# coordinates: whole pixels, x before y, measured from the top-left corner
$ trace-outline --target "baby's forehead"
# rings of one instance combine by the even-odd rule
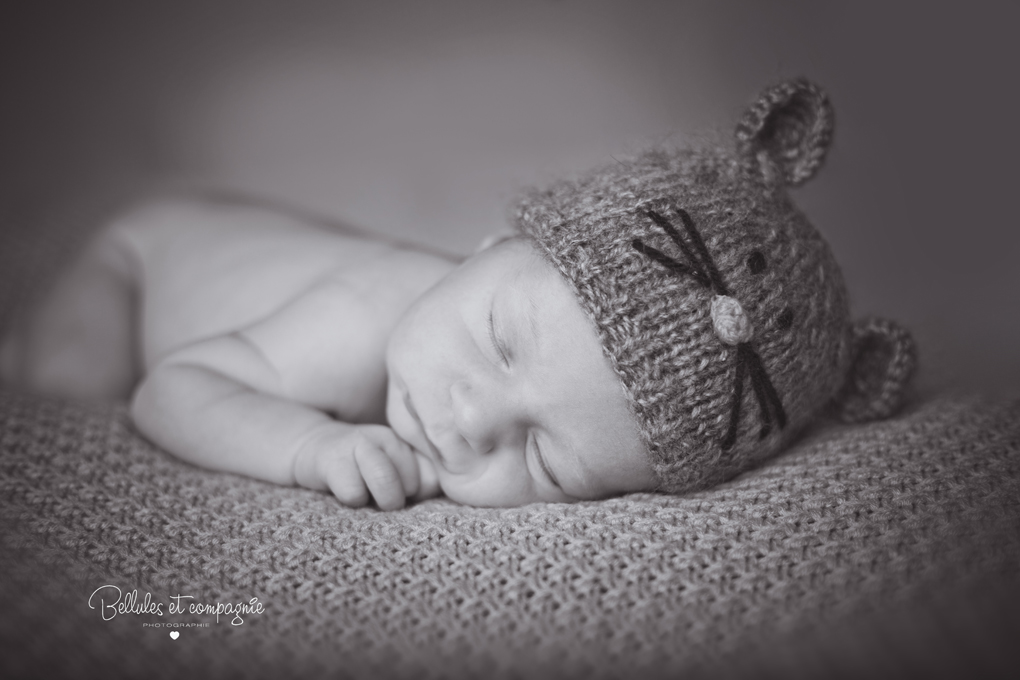
[[[552,264],[545,259],[535,241],[526,235],[518,233],[500,236],[498,240],[470,256],[468,260],[480,260],[477,264],[489,270],[496,278],[495,283],[500,286],[515,287],[527,287],[529,284],[555,270]]]
[[[563,275],[557,268],[543,253],[538,245],[528,236],[520,236],[499,245],[504,246],[507,259],[505,272],[499,283],[503,289],[526,301],[532,308],[547,307],[554,308],[558,305],[566,304],[584,311],[573,287],[573,281]]]

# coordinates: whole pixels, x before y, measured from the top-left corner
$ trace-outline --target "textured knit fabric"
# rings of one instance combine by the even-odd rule
[[[914,364],[911,337],[887,322],[864,321],[858,333],[852,329],[843,277],[825,241],[790,200],[786,188],[807,181],[820,167],[831,140],[834,116],[826,95],[817,86],[799,79],[768,88],[744,115],[736,129],[736,148],[652,149],[633,158],[617,160],[574,181],[564,181],[526,196],[516,212],[516,223],[567,280],[596,329],[614,369],[621,380],[662,489],[674,492],[708,488],[778,452],[849,382],[859,388],[846,394],[852,405],[844,414],[855,421],[893,412]],[[868,337],[882,340],[887,329],[896,342],[867,342]]]
[[[1020,633],[1020,404],[945,399],[925,402],[887,422],[821,428],[767,464],[719,487],[686,496],[633,495],[601,502],[497,510],[468,508],[437,499],[394,513],[344,508],[327,495],[198,470],[154,448],[133,432],[123,407],[91,407],[0,392],[0,678],[304,678],[537,678],[681,677],[762,678],[986,677],[982,663],[1018,665],[1015,642]],[[0,225],[0,327],[86,237],[81,224],[61,219],[51,224]],[[237,626],[208,616],[120,614],[108,622],[86,603],[95,589],[107,583],[166,604],[174,594],[213,604],[260,599],[266,610]],[[167,629],[142,623],[211,623],[208,628]],[[862,327],[861,341],[874,343],[875,334]],[[867,383],[849,393],[871,394]]]
[[[184,672],[260,677],[300,677],[329,670],[337,677],[613,677],[710,669],[730,658],[761,659],[773,640],[805,635],[873,611],[1017,572],[1020,556],[1020,406],[937,401],[898,419],[870,425],[824,429],[762,467],[716,489],[682,497],[647,494],[573,505],[541,504],[515,509],[475,509],[436,499],[393,513],[345,508],[328,495],[198,470],[150,446],[133,432],[123,409],[88,409],[46,400],[0,395],[0,561],[6,597],[0,619],[4,678],[52,671],[58,677],[178,677]],[[107,583],[166,604],[173,595],[191,595],[200,603],[263,601],[266,611],[237,626],[202,615],[121,615],[108,622],[86,605],[91,592]],[[211,622],[210,628],[180,629],[180,639],[141,623]]]

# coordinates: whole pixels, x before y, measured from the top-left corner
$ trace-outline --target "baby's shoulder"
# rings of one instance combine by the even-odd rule
[[[353,262],[367,253],[385,249],[386,244],[365,234],[348,229],[332,228],[290,212],[253,204],[231,203],[198,199],[168,198],[143,203],[126,210],[111,223],[110,230],[144,259],[164,257],[171,253],[186,260],[208,256],[239,262],[253,258],[278,260],[293,257],[326,261],[347,253]]]
[[[163,289],[184,292],[202,289],[209,291],[236,292],[244,297],[261,299],[273,307],[320,279],[354,270],[388,252],[393,247],[381,240],[328,228],[294,215],[257,206],[185,200],[165,200],[143,205],[122,215],[112,226],[115,237],[126,247],[146,290],[155,291]]]

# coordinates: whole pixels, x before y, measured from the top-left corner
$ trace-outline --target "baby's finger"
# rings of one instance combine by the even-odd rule
[[[434,463],[428,458],[422,454],[415,454],[419,472],[419,486],[417,491],[412,498],[417,501],[438,496],[441,490],[437,473]]]
[[[400,475],[394,463],[386,452],[378,446],[368,442],[363,442],[354,448],[354,456],[360,475],[379,508],[383,510],[394,510],[403,507],[405,502],[405,495]]]
[[[353,455],[333,455],[323,463],[323,474],[330,491],[344,504],[350,507],[360,507],[366,505],[370,499],[368,489],[363,481],[356,462]]]
[[[399,475],[405,496],[414,496],[419,492],[420,480],[419,462],[412,448],[394,434],[390,440],[384,443],[383,448],[389,456]]]

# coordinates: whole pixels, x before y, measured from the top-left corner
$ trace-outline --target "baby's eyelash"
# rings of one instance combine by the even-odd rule
[[[491,309],[488,316],[488,332],[491,343],[497,353],[500,357],[504,364],[509,365],[509,361],[506,352],[496,336],[494,325],[494,318]]]

